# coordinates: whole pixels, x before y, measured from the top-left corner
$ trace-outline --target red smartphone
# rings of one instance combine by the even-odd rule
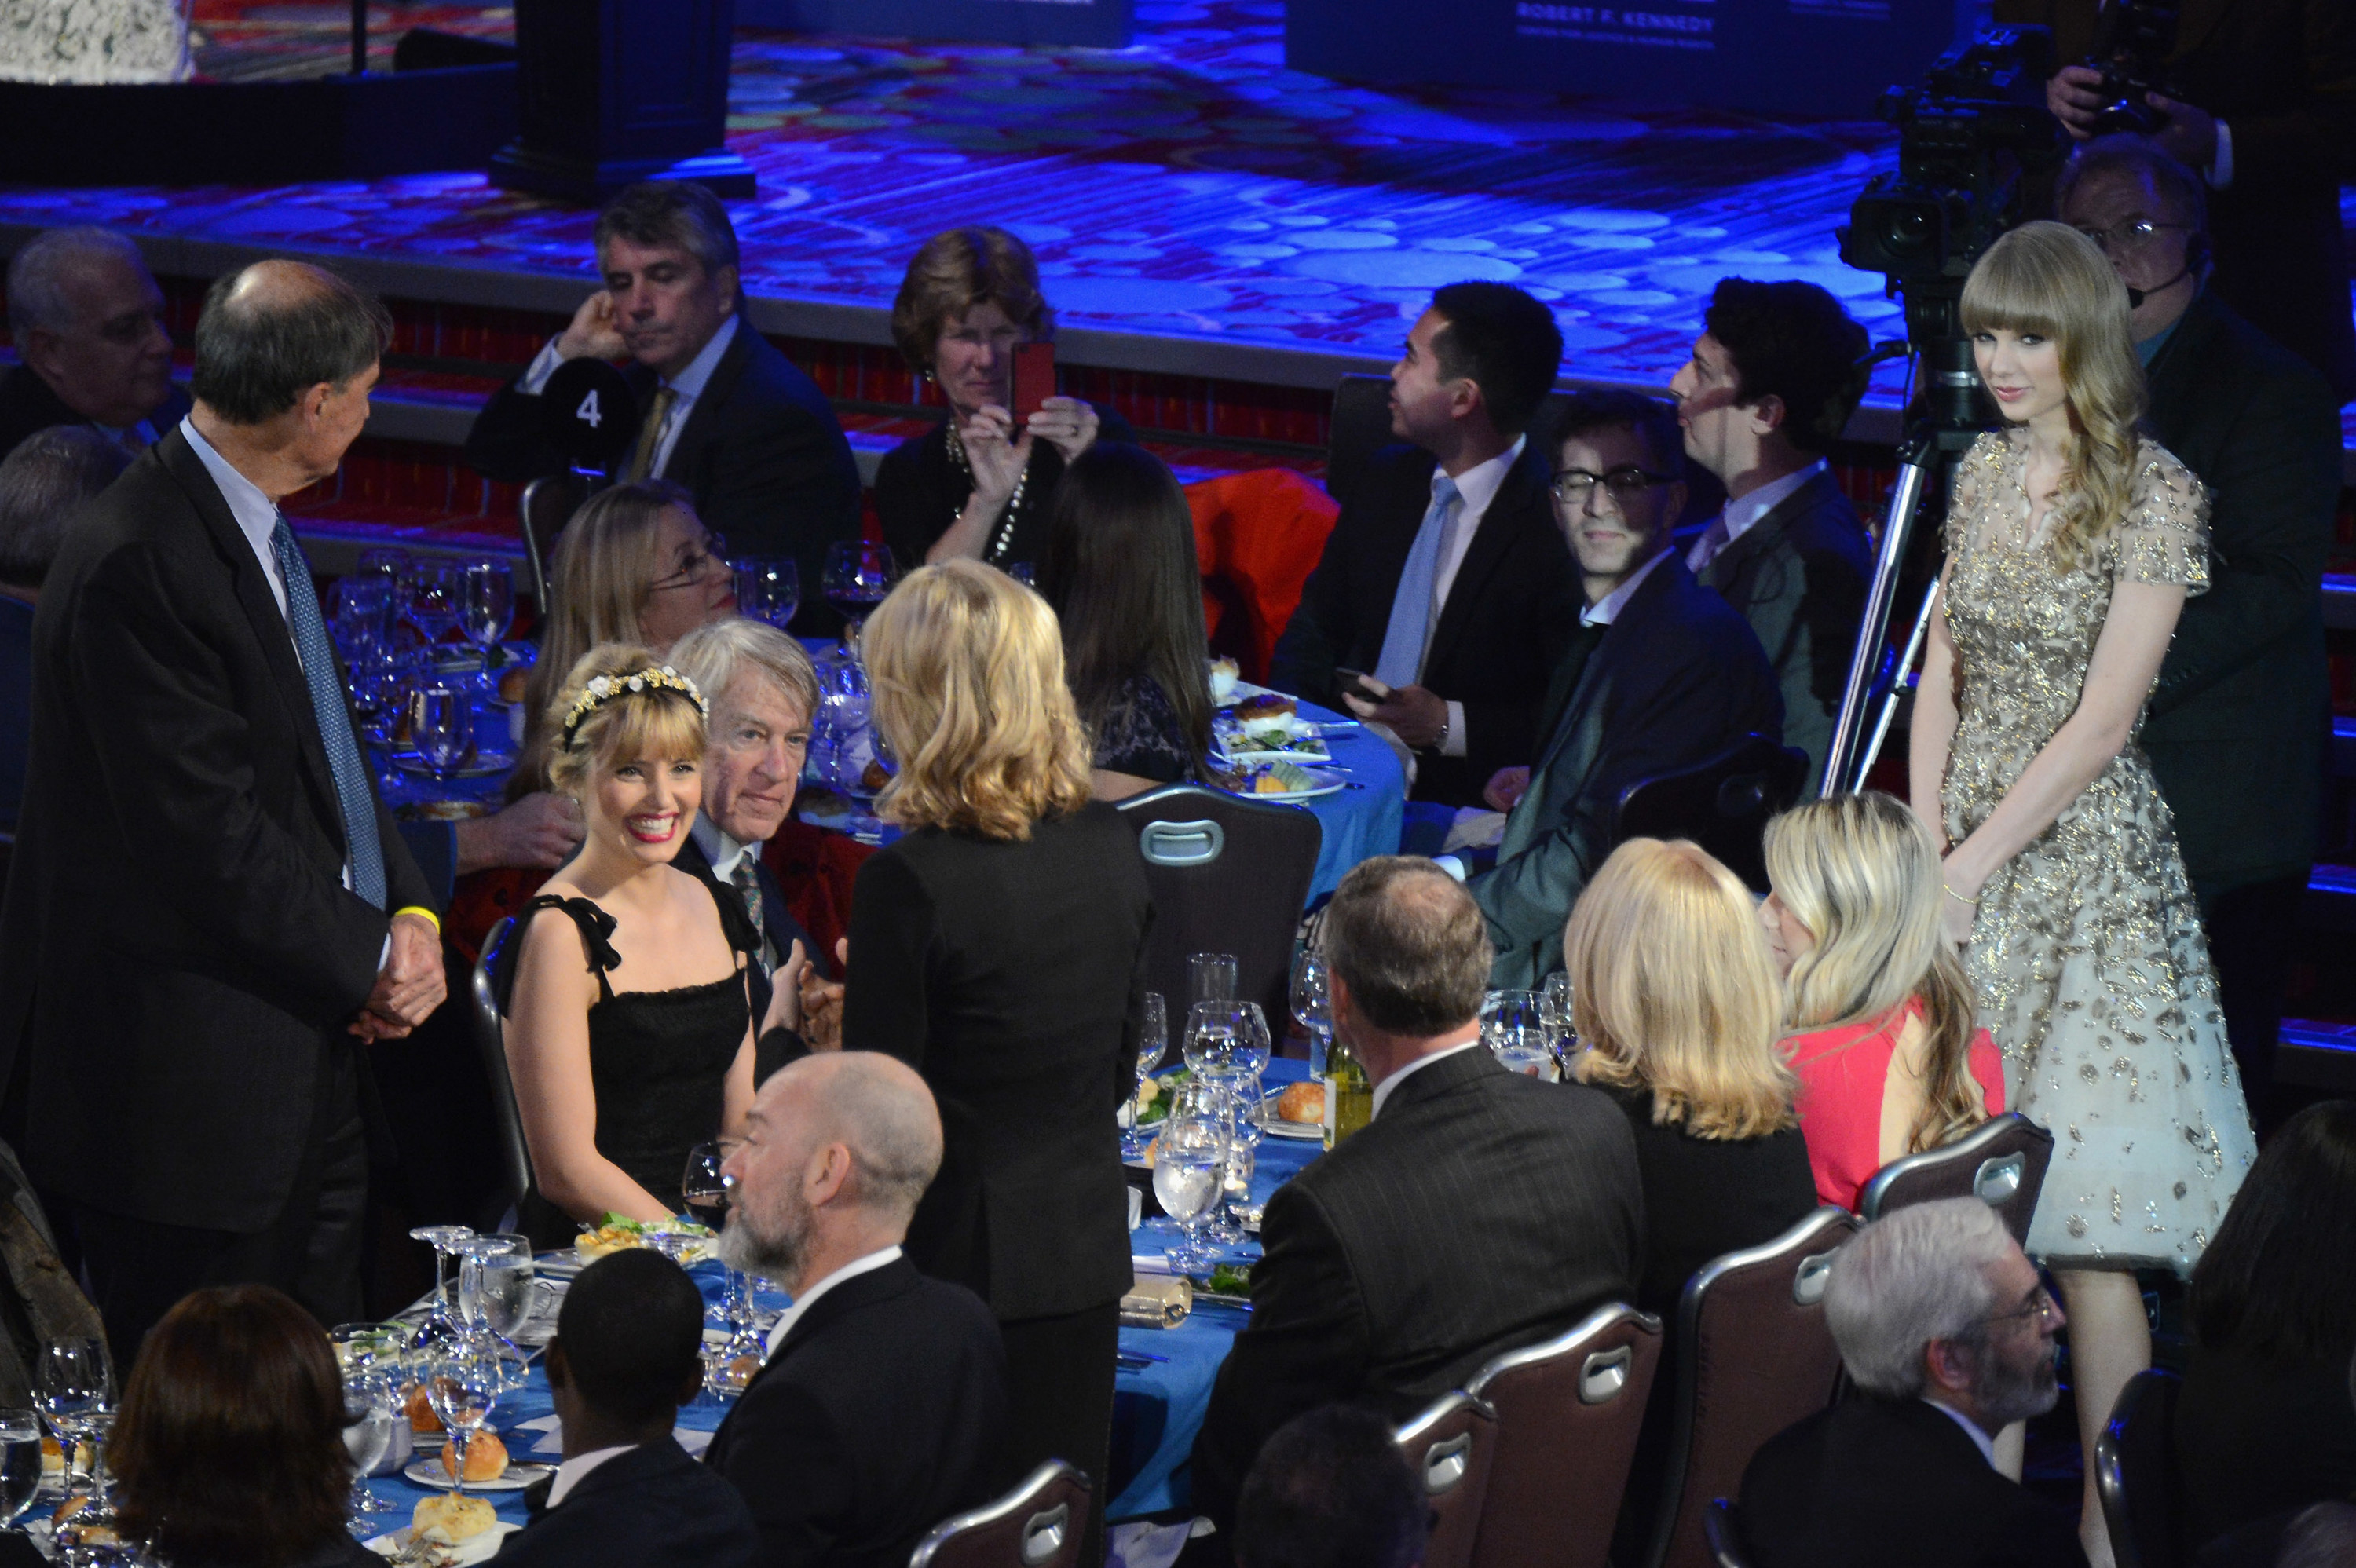
[[[1056,393],[1054,346],[1051,340],[1021,344],[1013,349],[1012,406],[1011,411],[1016,427],[1015,435],[1018,440],[1028,419],[1041,410],[1045,400]]]

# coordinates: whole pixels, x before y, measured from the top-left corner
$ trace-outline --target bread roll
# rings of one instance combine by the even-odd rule
[[[483,1533],[495,1526],[498,1518],[491,1504],[479,1497],[441,1494],[419,1501],[412,1515],[412,1529],[416,1536],[454,1545]]]
[[[1315,1082],[1300,1082],[1288,1086],[1278,1099],[1277,1107],[1279,1116],[1286,1122],[1300,1124],[1323,1124],[1325,1094],[1323,1083]]]
[[[509,1463],[508,1453],[501,1440],[494,1434],[484,1430],[474,1436],[468,1447],[465,1478],[470,1484],[493,1480],[504,1474]],[[446,1475],[455,1475],[457,1445],[454,1439],[444,1445],[440,1461]]]
[[[529,666],[517,666],[504,672],[499,678],[498,690],[500,700],[511,703],[524,700],[530,671]]]
[[[425,1386],[421,1383],[412,1386],[405,1401],[405,1411],[413,1433],[434,1433],[444,1430],[442,1421],[432,1409]]]

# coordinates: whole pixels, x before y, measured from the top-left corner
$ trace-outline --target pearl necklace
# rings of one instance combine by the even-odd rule
[[[1001,517],[981,557],[985,563],[1001,565],[1011,548],[1018,513],[1023,499],[1028,477],[1027,461],[1001,511]],[[945,428],[948,452],[953,464],[970,483],[975,479],[973,470],[952,417]],[[961,505],[952,509],[950,522],[953,527],[964,509]]]

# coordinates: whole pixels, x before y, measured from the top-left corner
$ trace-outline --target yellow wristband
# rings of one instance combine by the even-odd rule
[[[423,918],[432,924],[438,935],[442,930],[440,919],[433,911],[423,906],[406,906],[393,912],[393,919],[404,915],[415,915]]]

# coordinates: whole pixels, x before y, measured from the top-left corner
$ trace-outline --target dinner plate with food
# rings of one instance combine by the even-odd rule
[[[364,1541],[369,1551],[407,1564],[429,1565],[433,1568],[449,1568],[487,1561],[497,1553],[505,1537],[521,1527],[498,1519],[491,1504],[480,1498],[450,1494],[426,1498],[416,1504],[412,1524]]]
[[[1292,714],[1238,722],[1237,733],[1227,740],[1226,751],[1230,761],[1239,763],[1280,759],[1308,763],[1330,763],[1333,758],[1320,724]]]
[[[1290,1139],[1322,1140],[1325,1087],[1321,1081],[1301,1081],[1288,1085],[1279,1095],[1262,1100],[1258,1117],[1258,1125],[1270,1136]]]
[[[1239,763],[1228,769],[1212,769],[1215,783],[1226,792],[1256,799],[1286,802],[1303,801],[1334,794],[1348,787],[1348,781],[1336,772],[1304,766],[1288,760],[1280,758]]]
[[[553,1466],[530,1462],[510,1462],[505,1444],[493,1433],[479,1430],[470,1441],[466,1464],[466,1487],[471,1491],[498,1492],[521,1490],[552,1472]],[[402,1469],[403,1476],[420,1485],[451,1491],[456,1488],[456,1444],[446,1441],[439,1450],[420,1456]]]
[[[601,1225],[583,1229],[574,1244],[575,1256],[584,1264],[616,1252],[647,1246],[671,1253],[673,1239],[677,1240],[676,1261],[687,1264],[709,1258],[716,1235],[712,1229],[691,1221],[674,1219],[650,1224],[609,1212]]]

